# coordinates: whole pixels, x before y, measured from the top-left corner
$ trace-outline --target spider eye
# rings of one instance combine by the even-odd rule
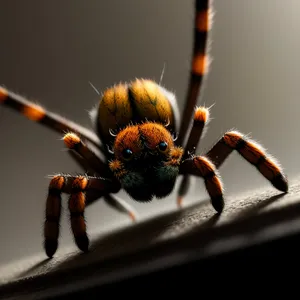
[[[165,153],[168,147],[168,144],[165,142],[163,141],[159,143],[158,146],[157,146],[160,152]]]
[[[129,149],[124,149],[122,152],[122,154],[125,160],[127,160],[131,159],[133,152]]]

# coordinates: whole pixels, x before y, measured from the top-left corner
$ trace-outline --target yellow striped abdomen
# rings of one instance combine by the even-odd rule
[[[176,112],[177,108],[174,99],[170,99],[174,96],[156,83],[154,81],[142,79],[137,79],[127,84],[119,84],[105,90],[99,104],[96,122],[98,133],[103,142],[107,144],[111,143],[115,137],[111,133],[117,133],[122,129],[131,124],[135,124],[147,121],[157,122],[163,124],[169,124],[168,129],[175,131],[177,119]]]

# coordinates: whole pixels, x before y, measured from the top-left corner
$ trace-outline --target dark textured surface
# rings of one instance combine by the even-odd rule
[[[227,199],[225,210],[221,216],[217,216],[209,203],[194,206],[131,226],[121,231],[115,232],[95,239],[92,243],[92,250],[87,254],[68,252],[62,256],[56,257],[51,260],[46,260],[42,257],[35,257],[8,266],[0,270],[3,287],[2,292],[31,293],[39,294],[72,290],[77,287],[82,288],[102,284],[107,282],[175,264],[180,264],[190,260],[203,258],[269,240],[300,231],[300,205],[299,196],[300,186],[297,179],[291,182],[289,193],[281,194],[272,188],[234,197]]]

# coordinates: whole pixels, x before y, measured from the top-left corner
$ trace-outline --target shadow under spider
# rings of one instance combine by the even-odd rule
[[[44,269],[50,268],[52,272],[72,268],[79,266],[86,266],[94,263],[104,261],[113,257],[120,256],[143,249],[161,242],[165,242],[168,240],[160,237],[168,231],[172,232],[176,226],[186,225],[189,228],[179,234],[170,238],[173,240],[192,237],[202,241],[204,246],[209,241],[214,233],[215,226],[222,214],[216,214],[211,207],[209,201],[202,201],[201,203],[197,203],[181,210],[177,210],[168,214],[155,217],[113,232],[101,236],[91,243],[90,250],[88,253],[75,253],[53,267],[49,264],[53,264],[52,259],[46,259],[20,274],[18,278],[29,276],[37,272],[42,273]],[[237,216],[233,216],[232,221],[236,221],[249,218],[257,213],[262,209],[266,207],[285,195],[285,193],[274,195],[268,198],[255,203],[251,203],[249,207],[242,209],[240,212],[236,212]],[[197,220],[192,225],[188,218],[193,218]],[[233,232],[238,228],[234,228]]]
[[[41,269],[46,266],[47,266],[51,259],[50,258],[46,258],[35,264],[31,267],[27,269],[22,272],[16,277],[21,278],[22,278],[27,276],[31,274],[37,272],[35,271],[40,271],[41,273]]]
[[[237,213],[236,217],[233,218],[233,220],[238,220],[251,217],[252,216],[258,213],[264,208],[270,205],[279,199],[284,197],[286,194],[287,193],[282,193],[280,194],[274,195],[269,197],[269,198],[262,200],[255,204],[253,204],[249,207],[247,207],[243,209],[239,212]]]

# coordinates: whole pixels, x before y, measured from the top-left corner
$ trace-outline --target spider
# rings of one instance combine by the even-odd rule
[[[77,176],[58,174],[51,177],[47,196],[44,229],[44,248],[47,256],[52,258],[58,248],[59,226],[61,211],[61,197],[63,192],[69,195],[68,206],[70,214],[70,221],[75,243],[81,251],[86,252],[89,248],[89,242],[84,215],[85,207],[101,198],[121,212],[127,213],[134,222],[136,217],[131,207],[116,195],[122,188],[134,200],[142,202],[152,201],[153,197],[164,198],[173,191],[178,176],[182,177],[178,192],[177,204],[181,207],[183,199],[187,193],[191,176],[203,178],[212,206],[220,214],[224,207],[223,187],[218,170],[229,155],[235,150],[251,164],[277,189],[284,192],[288,192],[288,182],[279,165],[261,146],[238,131],[225,132],[204,156],[195,155],[195,150],[198,145],[205,127],[209,120],[209,108],[196,105],[203,79],[208,72],[208,61],[207,48],[211,17],[211,4],[209,0],[195,0],[194,43],[188,90],[184,109],[181,118],[181,123],[175,95],[153,80],[145,79],[136,79],[128,83],[120,83],[106,89],[100,97],[99,103],[89,112],[95,128],[95,132],[53,113],[15,93],[3,87],[0,88],[0,103],[14,109],[28,118],[62,134],[68,152],[86,173]]]

